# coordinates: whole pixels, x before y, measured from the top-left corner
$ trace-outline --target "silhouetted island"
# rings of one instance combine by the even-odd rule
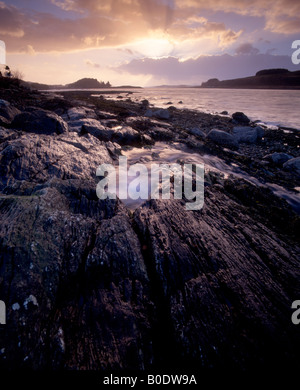
[[[221,81],[216,78],[209,79],[207,82],[203,82],[199,88],[232,88],[255,89],[300,89],[300,71],[294,71],[292,72],[286,69],[268,69],[257,72],[255,76],[226,80]]]
[[[83,78],[77,81],[69,84],[68,83],[65,87],[67,88],[74,89],[91,89],[106,88],[110,88],[111,86],[110,82],[106,82],[106,83],[102,81],[100,83],[97,79],[93,78]]]
[[[91,89],[110,88],[112,87],[109,81],[105,83],[106,82],[100,81],[100,83],[97,79],[93,78],[82,78],[82,79],[75,81],[75,82],[64,85],[58,84],[60,85],[52,85],[44,84],[33,82],[28,82],[22,81],[23,84],[28,87],[32,89],[42,90],[57,89]]]
[[[107,82],[99,81],[95,78],[83,78],[74,82],[63,85],[62,84],[54,85],[50,85],[41,83],[33,82],[21,81],[22,85],[31,88],[29,89],[43,90],[66,89],[84,89],[88,90],[95,89],[102,89],[125,88],[140,88],[142,87],[128,85],[124,86],[112,87],[109,81]]]

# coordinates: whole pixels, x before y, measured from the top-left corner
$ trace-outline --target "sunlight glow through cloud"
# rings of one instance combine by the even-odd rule
[[[189,61],[204,57],[211,57],[210,61],[216,61],[211,68],[211,77],[221,77],[230,73],[230,69],[226,69],[226,54],[235,57],[242,56],[240,63],[245,63],[243,56],[247,56],[248,63],[247,72],[253,73],[257,66],[259,56],[266,55],[265,64],[271,63],[275,67],[282,63],[287,63],[291,55],[291,42],[300,37],[300,2],[291,0],[254,0],[250,2],[242,0],[184,0],[72,0],[16,0],[0,1],[0,39],[6,43],[7,51],[7,60],[12,69],[16,68],[23,72],[27,80],[57,83],[62,81],[73,82],[70,78],[95,77],[105,81],[121,83],[126,78],[134,81],[134,77],[140,77],[143,86],[151,80],[157,85],[157,80],[162,78],[168,82],[175,81],[176,75],[173,71],[173,80],[168,80],[166,75],[162,76],[166,57],[175,58],[178,64],[185,64]],[[209,74],[199,67],[197,75],[180,74],[180,79],[188,84]],[[141,65],[138,73],[136,68],[142,59],[158,60],[155,64],[155,72]],[[247,53],[239,47],[252,48]],[[285,62],[281,59],[282,55],[286,56]]]
[[[136,51],[142,54],[143,56],[151,58],[159,58],[167,56],[171,54],[174,48],[174,46],[170,41],[166,39],[154,38],[147,38],[128,45],[128,48]]]

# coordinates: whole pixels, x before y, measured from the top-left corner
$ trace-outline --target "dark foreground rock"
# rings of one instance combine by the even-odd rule
[[[145,106],[127,102],[111,103],[104,100],[94,101],[95,106],[84,108],[62,98],[41,97],[35,110],[29,112],[26,99],[15,114],[16,124],[22,114],[26,125],[0,129],[0,215],[0,297],[7,305],[7,325],[0,327],[0,366],[5,369],[66,370],[184,369],[207,370],[212,368],[241,369],[292,366],[299,364],[300,337],[298,328],[291,321],[291,303],[300,298],[299,243],[299,216],[284,199],[274,195],[270,189],[257,186],[238,177],[225,177],[212,171],[205,174],[205,200],[203,210],[186,211],[186,200],[150,200],[134,211],[127,209],[120,200],[99,200],[96,195],[96,168],[103,163],[113,163],[121,152],[121,145],[128,145],[138,137],[142,146],[162,137],[193,145],[195,153],[214,153],[261,179],[271,180],[283,186],[287,183],[297,186],[297,147],[291,136],[280,143],[290,143],[288,151],[293,158],[284,163],[284,168],[264,159],[280,141],[276,134],[267,135],[265,144],[238,144],[231,133],[231,120],[173,110],[168,122],[143,117]],[[119,123],[111,128],[101,121],[111,117]],[[57,132],[56,124],[68,123],[69,131]],[[217,124],[221,128],[214,137],[205,137]],[[61,115],[45,112],[45,106],[55,108]],[[226,149],[230,146],[239,147],[239,151]],[[189,131],[195,126],[202,132]],[[30,94],[28,98],[31,108],[33,98]],[[135,117],[126,114],[135,110]]]
[[[264,134],[264,130],[260,127],[252,127],[244,126],[240,126],[238,127],[234,127],[232,131],[232,133],[234,137],[238,143],[254,143],[261,140]]]
[[[3,124],[8,124],[13,120],[16,115],[20,113],[20,111],[5,100],[1,99],[0,100],[0,125]]]
[[[250,119],[242,112],[236,112],[232,114],[232,119],[233,117],[234,122],[247,125],[250,123]]]
[[[207,139],[219,145],[235,149],[239,148],[238,147],[238,142],[236,138],[232,135],[224,131],[216,129],[212,129],[207,135]]]
[[[295,172],[299,175],[300,175],[300,157],[296,157],[298,158],[293,158],[288,160],[288,161],[283,164],[283,168],[286,170],[294,171]]]
[[[265,158],[265,159],[270,161],[274,163],[275,165],[282,166],[284,163],[293,158],[293,157],[287,154],[288,153],[279,152],[275,152],[271,154],[263,157]]]
[[[26,109],[29,110],[15,116],[13,121],[11,125],[12,128],[30,132],[33,132],[41,134],[60,134],[68,131],[67,125],[63,120],[63,119],[54,113],[46,110],[38,109],[35,107]]]
[[[157,301],[166,318],[165,340],[169,340],[168,348],[174,344],[185,362],[192,365],[197,361],[200,367],[248,366],[254,363],[273,362],[287,354],[291,359],[297,359],[293,345],[299,345],[299,332],[290,323],[290,313],[289,306],[294,294],[299,296],[299,272],[297,265],[299,254],[299,247],[287,251],[287,243],[267,227],[262,228],[254,207],[252,216],[242,204],[238,195],[233,197],[230,193],[234,183],[227,183],[227,192],[219,187],[211,188],[206,193],[204,209],[199,212],[187,212],[181,202],[168,201],[162,202],[153,201],[135,213],[135,219],[144,241],[144,254],[149,271],[156,283]],[[244,183],[244,191],[251,191],[251,187]],[[283,329],[282,323],[286,323],[287,328]]]
[[[7,368],[57,369],[62,368],[76,369],[139,368],[150,364],[152,357],[150,316],[151,304],[148,291],[149,283],[138,238],[132,229],[127,211],[117,202],[98,202],[94,192],[94,185],[74,180],[63,181],[57,180],[32,188],[28,196],[3,196],[1,200],[2,220],[5,227],[1,234],[1,262],[2,266],[1,295],[7,303],[9,325],[5,330],[5,339],[1,341],[2,353],[1,365]]]

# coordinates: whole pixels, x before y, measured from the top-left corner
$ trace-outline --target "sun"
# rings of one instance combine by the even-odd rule
[[[174,46],[168,39],[154,38],[147,38],[138,41],[132,44],[132,49],[142,54],[144,57],[157,59],[171,55],[172,52],[174,48]]]

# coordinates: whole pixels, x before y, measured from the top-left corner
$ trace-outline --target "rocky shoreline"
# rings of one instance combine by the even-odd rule
[[[246,369],[299,364],[300,337],[298,328],[291,321],[291,303],[300,298],[299,241],[299,211],[300,164],[299,131],[282,129],[272,130],[258,126],[240,112],[229,117],[173,108],[163,109],[151,106],[148,101],[134,102],[129,98],[110,101],[87,92],[42,93],[15,86],[0,90],[0,167],[1,173],[0,196],[0,298],[6,303],[8,324],[0,327],[0,366],[5,369],[64,370],[138,370],[184,368],[203,370],[214,368]],[[233,174],[224,174],[221,168],[205,172],[205,204],[201,211],[186,211],[184,200],[148,200],[132,212],[119,200],[100,201],[96,195],[96,168],[103,163],[115,164],[120,154],[132,148],[152,148],[158,142],[188,148],[200,156],[216,157],[233,170]],[[245,180],[245,174],[256,181]]]

